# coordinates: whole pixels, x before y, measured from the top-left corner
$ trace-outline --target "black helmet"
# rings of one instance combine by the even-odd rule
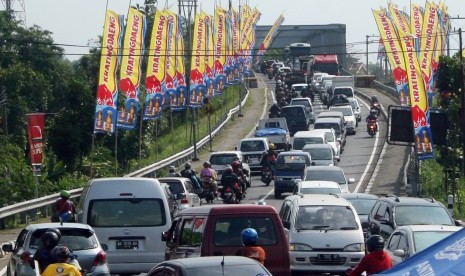
[[[61,240],[61,231],[57,228],[50,228],[45,231],[47,232],[52,232],[56,234],[57,234],[59,240],[60,238]]]
[[[378,251],[383,250],[385,242],[384,238],[382,236],[378,235],[373,235],[369,237],[366,242],[366,245],[368,252]]]
[[[51,253],[53,257],[54,257],[58,260],[65,260],[69,258],[71,254],[71,252],[69,248],[66,245],[60,244],[56,246],[55,246],[52,251]]]
[[[57,234],[53,232],[45,232],[41,237],[42,242],[45,247],[50,249],[56,246],[59,242],[59,238]]]
[[[184,166],[186,170],[187,169],[191,169],[191,164],[188,162],[184,164],[186,165]]]
[[[231,165],[227,165],[225,169],[225,172],[232,173],[233,171],[233,169]]]

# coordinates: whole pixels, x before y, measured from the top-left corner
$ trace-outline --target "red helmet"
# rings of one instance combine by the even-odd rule
[[[240,168],[241,164],[239,161],[233,161],[231,164],[232,168],[237,169],[235,168]]]

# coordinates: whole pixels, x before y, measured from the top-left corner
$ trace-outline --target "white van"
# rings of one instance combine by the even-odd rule
[[[299,131],[294,135],[293,140],[292,149],[295,150],[302,150],[303,147],[307,144],[326,144],[327,142],[327,138],[323,132],[310,130],[311,131]]]
[[[345,199],[337,195],[307,194],[286,197],[281,207],[279,215],[285,228],[289,230],[288,237],[292,272],[319,273],[343,274],[348,268],[355,267],[365,255],[363,231],[357,213],[351,204]]]
[[[103,178],[91,180],[83,190],[78,207],[79,222],[91,225],[95,231],[102,245],[106,245],[107,258],[109,267],[112,274],[137,274],[147,272],[154,266],[165,260],[165,245],[160,240],[160,235],[172,224],[171,207],[158,180],[151,178],[113,177],[115,178]]]

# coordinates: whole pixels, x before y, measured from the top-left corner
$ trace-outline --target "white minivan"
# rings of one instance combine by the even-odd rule
[[[93,227],[102,245],[106,245],[107,258],[109,267],[112,274],[136,274],[148,272],[151,268],[165,259],[165,244],[159,240],[162,234],[172,223],[171,212],[172,208],[158,180],[153,178],[113,177],[111,178],[92,179],[83,190],[78,207],[79,222],[87,224]]]
[[[294,150],[302,150],[303,147],[307,144],[326,144],[327,142],[327,138],[324,132],[311,130],[309,131],[298,131],[298,132],[294,134],[292,146],[293,151]]]
[[[355,267],[365,255],[363,231],[357,213],[351,204],[345,199],[337,195],[311,194],[295,195],[286,197],[281,207],[279,215],[285,228],[289,230],[288,239],[289,243],[291,267],[291,272],[343,274],[348,268]]]

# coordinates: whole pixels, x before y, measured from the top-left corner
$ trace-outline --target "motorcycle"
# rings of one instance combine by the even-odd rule
[[[271,168],[265,167],[262,171],[261,180],[268,187],[272,180],[272,173],[270,169]]]
[[[223,197],[222,195],[223,201],[223,203],[228,204],[236,204],[240,203],[243,198],[242,188],[240,186],[238,182],[234,183],[233,187],[228,187],[224,188]]]
[[[203,188],[201,193],[199,194],[199,198],[205,198],[206,202],[209,203],[213,203],[213,201],[216,197],[216,195],[212,188],[211,182],[204,181],[202,187]]]
[[[368,133],[372,138],[375,134],[376,135],[377,130],[377,126],[376,121],[369,121],[368,124]]]

